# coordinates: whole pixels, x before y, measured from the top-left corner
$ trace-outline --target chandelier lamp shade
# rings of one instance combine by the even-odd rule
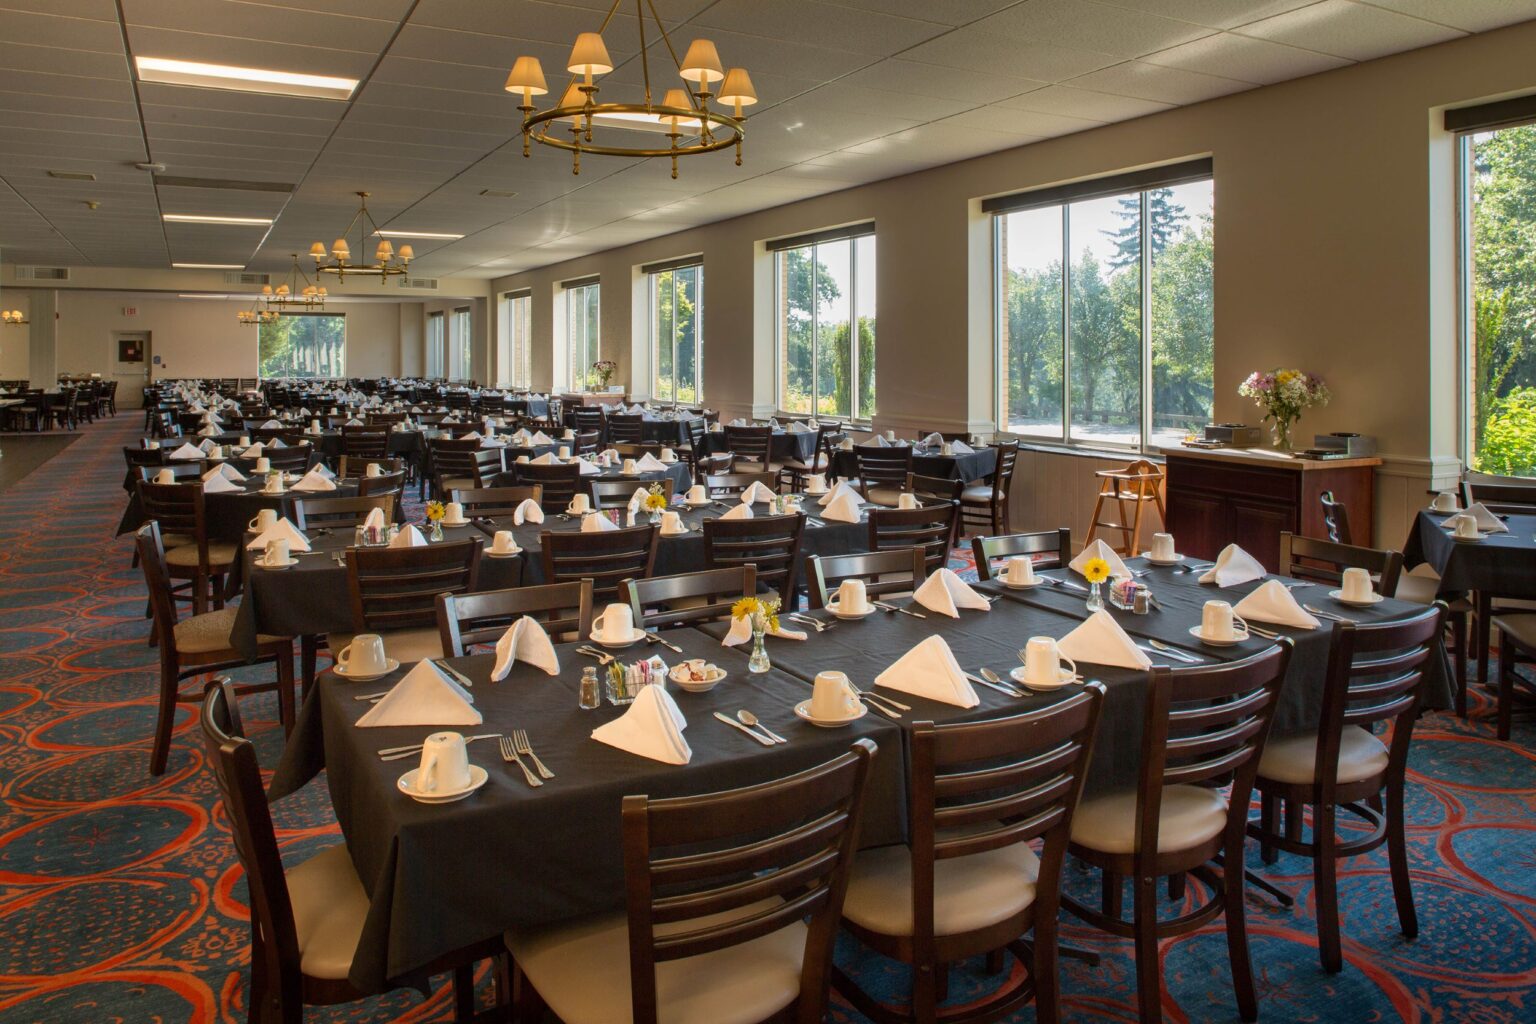
[[[540,110],[534,98],[551,94],[539,59],[531,56],[518,56],[505,83],[505,90],[521,98],[523,154],[530,157],[532,141],[572,153],[573,174],[580,174],[582,154],[639,158],[670,157],[672,178],[678,177],[678,157],[735,149],[735,165],[740,166],[745,127],[743,108],[759,102],[749,74],[743,67],[724,69],[713,41],[694,39],[681,60],[651,0],[635,0],[642,82],[641,94],[618,102],[599,99],[598,77],[613,72],[615,65],[602,36],[624,0],[614,0],[597,31],[579,33],[575,40],[565,69],[573,76],[561,93],[557,105]],[[682,87],[652,88],[647,18],[682,82]],[[664,135],[667,144],[657,145],[655,134]]]
[[[280,310],[301,307],[307,310],[322,310],[328,293],[325,287],[315,285],[301,268],[298,254],[292,254],[292,265],[287,280],[275,286],[269,284],[262,286],[261,299],[267,308]]]
[[[4,326],[21,326],[29,324],[29,320],[22,310],[17,309],[15,310],[0,310],[0,320],[3,320]]]
[[[346,238],[355,226],[358,230],[358,252],[367,252],[369,237],[378,237],[380,233],[367,208],[368,191],[359,191],[360,206],[352,220],[328,249],[322,241],[312,243],[309,255],[315,260],[317,273],[335,274],[342,281],[347,275],[380,277],[381,281],[390,277],[405,275],[415,254],[412,245],[404,244],[396,250],[392,242],[380,237],[374,249],[373,263],[352,262],[352,250]]]

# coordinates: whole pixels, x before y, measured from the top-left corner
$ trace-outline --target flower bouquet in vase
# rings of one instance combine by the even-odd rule
[[[591,370],[599,385],[599,389],[606,391],[617,369],[617,363],[611,360],[597,360],[591,366]]]
[[[753,646],[748,665],[751,673],[765,673],[772,668],[763,640],[767,631],[779,629],[778,613],[780,609],[780,600],[776,597],[751,597],[740,598],[732,607],[732,619],[746,619],[751,629]]]
[[[1272,434],[1276,448],[1282,451],[1291,451],[1291,429],[1305,408],[1328,404],[1331,394],[1325,382],[1317,375],[1294,369],[1278,369],[1268,373],[1254,372],[1239,386],[1238,394],[1251,399],[1264,411],[1264,419],[1270,422]]]

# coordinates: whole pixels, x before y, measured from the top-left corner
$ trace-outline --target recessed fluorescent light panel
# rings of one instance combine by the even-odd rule
[[[376,237],[429,239],[452,240],[462,239],[465,235],[452,233],[443,233],[416,231],[387,230],[382,229],[375,232]]]
[[[293,72],[138,56],[135,60],[140,81],[167,84],[304,97],[345,100],[350,98],[360,82],[356,79],[325,76]]]
[[[226,294],[188,293],[178,294],[178,298],[185,299],[229,300],[230,296]]]
[[[199,263],[179,262],[173,262],[171,267],[179,269],[199,269],[222,270],[244,270],[244,265],[240,264]]]
[[[163,221],[171,223],[210,224],[223,225],[250,226],[268,226],[272,224],[272,218],[256,217],[243,217],[218,215],[172,214],[163,214]]]

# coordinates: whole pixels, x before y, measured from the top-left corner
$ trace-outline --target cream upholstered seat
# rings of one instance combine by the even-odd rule
[[[172,628],[176,650],[183,654],[207,653],[232,649],[231,635],[238,610],[232,606],[178,620]],[[257,640],[261,644],[280,642],[285,638],[259,634]]]
[[[439,631],[435,628],[418,628],[382,632],[386,657],[395,659],[405,664],[422,660],[440,658],[445,656]],[[327,635],[327,647],[335,657],[352,642],[354,634],[335,633]]]
[[[1218,791],[1199,786],[1171,785],[1163,788],[1158,838],[1158,852],[1168,852],[1195,847],[1220,834],[1227,824],[1228,804]],[[1071,838],[1073,843],[1106,853],[1125,854],[1134,852],[1136,828],[1136,793],[1127,792],[1112,794],[1081,802],[1073,820]]]
[[[972,503],[990,503],[993,496],[993,486],[988,483],[967,485],[961,492],[962,501]]]
[[[370,905],[368,896],[356,872],[345,844],[328,848],[285,872],[303,973],[316,978],[340,980],[347,978]]]
[[[167,549],[165,560],[167,565],[175,567],[196,567],[199,563],[199,551],[195,543],[189,543]],[[232,565],[238,556],[236,544],[210,541],[208,545],[208,559],[210,565]]]
[[[936,861],[934,873],[934,935],[950,935],[979,930],[1017,915],[1034,902],[1040,860],[1026,843],[1015,843],[1007,847],[978,854]],[[855,861],[843,909],[844,919],[869,930],[892,936],[912,935],[914,930],[910,847],[900,845],[861,852]]]
[[[752,941],[688,958],[657,963],[656,972],[658,1020],[664,1024],[756,1024],[795,1002],[800,994],[802,962],[809,930],[798,921]],[[621,1024],[632,1020],[628,919],[621,913],[535,931],[506,933],[506,941],[515,961],[548,1006],[564,1024]],[[778,901],[764,901],[731,913],[713,915],[656,927],[659,935],[702,928],[718,922],[751,915],[775,905]]]
[[[1260,778],[1286,783],[1309,783],[1314,781],[1318,735],[1313,733],[1270,738],[1263,752],[1258,769]],[[1377,776],[1386,770],[1388,763],[1388,748],[1369,731],[1357,726],[1346,726],[1342,731],[1338,767],[1338,783],[1357,782]]]

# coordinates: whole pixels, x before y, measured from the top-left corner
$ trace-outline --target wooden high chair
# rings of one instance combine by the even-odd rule
[[[1166,514],[1161,494],[1164,475],[1161,469],[1147,460],[1139,460],[1121,469],[1101,470],[1094,475],[1102,481],[1084,544],[1091,545],[1101,527],[1121,534],[1120,543],[1110,545],[1120,556],[1129,557],[1140,553],[1139,539],[1144,507],[1147,502],[1154,502],[1161,521],[1166,523]],[[1101,518],[1106,501],[1114,501],[1118,508],[1118,521],[1108,521]]]

